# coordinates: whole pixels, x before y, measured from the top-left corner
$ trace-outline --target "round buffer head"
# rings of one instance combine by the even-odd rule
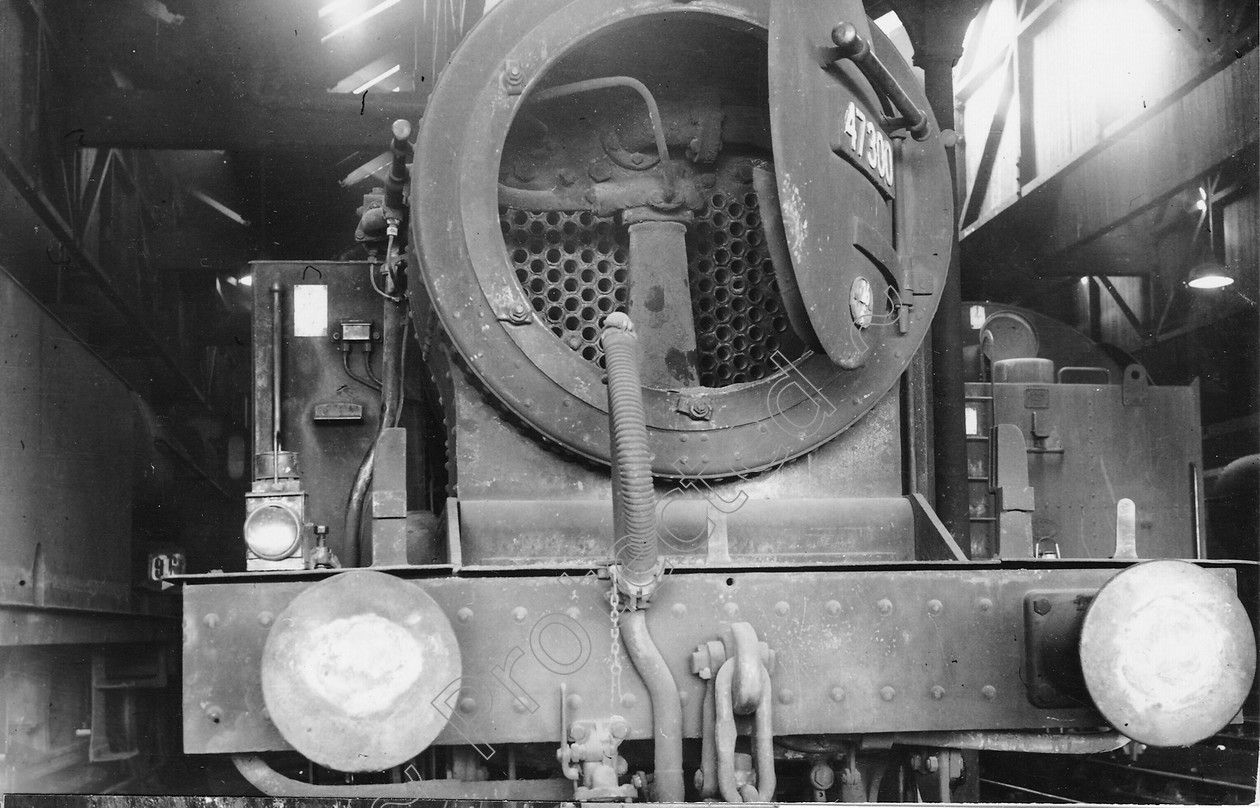
[[[1236,716],[1249,690],[1256,668],[1256,646],[1252,626],[1233,589],[1218,574],[1180,560],[1155,560],[1126,568],[1103,586],[1085,616],[1080,641],[1080,657],[1088,691],[1099,711],[1117,731],[1142,743],[1157,746],[1186,746],[1211,736]]]
[[[377,771],[399,765],[426,749],[445,726],[450,712],[437,703],[439,695],[461,676],[461,658],[455,634],[438,604],[417,585],[380,572],[361,570],[339,573],[304,590],[275,620],[264,647],[261,675],[264,700],[270,717],[284,738],[299,752],[322,766],[341,771]]]

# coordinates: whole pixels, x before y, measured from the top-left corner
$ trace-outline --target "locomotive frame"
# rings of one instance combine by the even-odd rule
[[[230,753],[249,780],[274,794],[602,800],[771,800],[782,760],[812,762],[811,781],[789,795],[879,796],[867,751],[902,746],[934,751],[934,769],[921,757],[916,779],[943,798],[974,778],[957,750],[1008,748],[1050,752],[1114,749],[1134,738],[1183,744],[1184,703],[1139,726],[1116,726],[1146,705],[1151,679],[1114,677],[1088,685],[1101,666],[1133,659],[1133,636],[1080,659],[1079,636],[1122,636],[1139,606],[1201,633],[1217,664],[1189,671],[1213,725],[1232,718],[1255,673],[1251,626],[1233,595],[1235,572],[1227,563],[1050,558],[1019,534],[1034,495],[1010,458],[1025,456],[1021,426],[994,433],[996,472],[986,481],[1008,519],[996,558],[970,559],[940,524],[920,491],[910,364],[927,327],[948,262],[953,215],[943,149],[910,72],[852,2],[802,9],[735,2],[609,4],[601,0],[552,0],[497,9],[458,52],[422,123],[408,209],[399,190],[408,134],[395,132],[395,183],[364,211],[365,230],[388,234],[382,262],[255,265],[256,468],[249,513],[294,513],[296,530],[280,554],[251,549],[249,572],[177,577],[184,585],[184,740],[187,753]],[[624,427],[611,396],[604,405],[600,365],[549,325],[493,229],[513,200],[539,201],[537,166],[502,176],[519,104],[567,86],[566,49],[662,16],[709,18],[770,39],[770,59],[793,67],[767,80],[778,210],[788,254],[773,255],[786,307],[805,348],[765,377],[717,389],[670,379],[660,334],[677,334],[678,322],[651,320],[652,283],[685,293],[668,271],[693,271],[679,253],[704,177],[656,151],[660,169],[650,183],[624,143],[602,141],[613,183],[591,171],[587,204],[616,211],[630,236],[628,309],[643,342],[640,443],[654,456],[636,478],[614,436]],[[257,754],[294,749],[335,772],[400,771],[432,744],[453,749],[464,777],[346,787],[307,785],[274,772]],[[401,400],[433,397],[402,382],[428,370],[446,426],[451,497],[433,493],[432,457],[418,461],[437,418],[413,404],[404,431]],[[892,172],[845,151],[844,120],[853,100],[894,134]],[[627,486],[655,493],[653,553],[639,569],[627,527]],[[791,118],[805,110],[774,95],[819,79],[845,89],[825,101],[840,114]],[[516,778],[518,766],[539,773],[538,748],[558,749],[560,778]],[[889,330],[849,351],[882,297]],[[871,198],[864,215],[832,199],[845,181]],[[754,182],[765,155],[735,161],[719,173]],[[423,356],[407,357],[404,288]],[[784,131],[793,120],[823,153],[801,152]],[[346,382],[359,357],[380,398]],[[695,163],[705,151],[703,120],[677,122],[670,134],[697,127]],[[1166,603],[1145,582],[1196,597]],[[841,6],[853,32],[821,25]],[[323,304],[301,303],[302,287],[322,287]],[[813,161],[823,179],[799,180],[800,163]],[[620,372],[604,342],[609,387]],[[354,512],[332,534],[347,494]],[[1130,598],[1090,605],[1121,587]],[[1196,554],[1191,536],[1167,545]],[[787,403],[769,392],[791,382]],[[346,629],[366,614],[373,628]],[[774,188],[751,190],[763,205]],[[840,784],[829,765],[845,760]],[[700,771],[689,788],[683,768]]]

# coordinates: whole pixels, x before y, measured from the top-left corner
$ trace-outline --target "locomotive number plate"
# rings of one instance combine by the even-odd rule
[[[889,199],[895,197],[894,164],[894,150],[891,142],[876,119],[868,117],[854,102],[850,101],[841,120],[839,130],[833,140],[831,149],[854,165]]]

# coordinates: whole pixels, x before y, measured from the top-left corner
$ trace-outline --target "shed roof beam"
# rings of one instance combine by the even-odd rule
[[[216,95],[166,91],[118,89],[83,93],[72,97],[61,111],[62,126],[67,130],[81,130],[80,146],[150,149],[190,149],[244,151],[330,147],[349,150],[377,148],[388,139],[391,123],[397,119],[419,120],[428,96],[409,93],[368,93],[360,95],[321,93],[255,98],[225,98]]]
[[[1071,266],[1066,254],[1098,239],[1237,154],[1255,150],[1260,139],[1260,56],[1254,49],[1207,76],[1194,81],[1122,127],[1055,174],[1025,185],[1019,197],[966,228],[961,235],[965,261],[973,268],[998,255],[1004,264],[1054,257],[1044,274],[1060,274],[1053,266]]]

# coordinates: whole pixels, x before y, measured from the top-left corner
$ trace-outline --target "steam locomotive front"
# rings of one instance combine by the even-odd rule
[[[943,793],[967,777],[956,750],[1009,746],[1050,752],[1113,748],[1130,738],[1180,745],[1212,732],[1236,713],[1255,670],[1251,628],[1232,589],[1232,571],[1172,561],[1068,563],[1031,558],[969,559],[935,518],[924,496],[919,352],[948,270],[953,230],[952,187],[941,137],[912,71],[855,0],[825,2],[539,0],[501,3],[471,32],[448,66],[422,118],[408,199],[396,187],[367,211],[386,234],[384,260],[357,264],[268,263],[255,269],[259,377],[256,481],[246,528],[249,572],[185,578],[185,749],[236,754],[239,769],[271,794],[342,793],[284,778],[256,754],[289,749],[334,772],[402,771],[445,754],[454,778],[359,786],[364,794],[475,798],[771,800],[784,767],[814,767],[776,792],[782,797],[879,796],[874,751],[898,745],[951,751],[929,778]],[[449,485],[446,498],[421,496],[414,476],[430,477],[402,411],[440,401]],[[1143,646],[1157,625],[1195,640],[1151,657]],[[337,383],[360,354],[379,390]],[[408,352],[407,309],[420,349]],[[407,126],[394,132],[402,166]]]

